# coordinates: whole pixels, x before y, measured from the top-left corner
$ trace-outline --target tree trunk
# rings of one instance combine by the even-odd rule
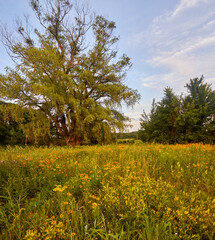
[[[66,142],[68,146],[72,146],[72,147],[80,145],[82,143],[82,139],[80,137],[74,136],[67,136],[65,137],[66,141]]]

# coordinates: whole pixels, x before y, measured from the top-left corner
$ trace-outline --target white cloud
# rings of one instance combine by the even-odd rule
[[[159,90],[163,89],[162,90],[166,87],[170,87],[173,88],[176,93],[179,94],[183,91],[184,91],[184,87],[185,83],[184,80],[186,76],[180,76],[176,73],[172,72],[164,74],[157,74],[146,77],[142,79],[142,84],[144,87],[153,88]]]
[[[203,2],[203,3],[208,1],[206,0],[181,0],[179,4],[176,8],[171,15],[173,17],[177,16],[180,12],[188,8],[197,6],[198,4]]]
[[[159,67],[166,67],[178,74],[187,76],[191,76],[196,73],[197,74],[201,70],[203,75],[207,69],[207,71],[213,70],[214,66],[215,56],[214,57],[215,49],[215,34],[214,36],[204,37],[198,39],[198,41],[192,40],[185,42],[186,47],[184,48],[179,46],[171,51],[165,51],[151,58],[149,61],[152,65]]]
[[[210,26],[215,24],[215,20],[211,20],[213,21],[209,21],[206,25],[206,26]]]
[[[145,87],[157,89],[162,89],[168,85],[178,92],[186,90],[182,87],[192,78],[199,77],[203,74],[208,82],[213,82],[215,79],[214,61],[215,63],[215,10],[215,0],[181,0],[178,6],[172,11],[155,18],[147,31],[143,33],[139,33],[136,38],[136,43],[141,42],[140,37],[145,36],[142,40],[146,45],[145,49],[148,53],[148,59],[143,61],[149,64],[158,74],[151,73],[148,77],[142,79],[142,85]]]

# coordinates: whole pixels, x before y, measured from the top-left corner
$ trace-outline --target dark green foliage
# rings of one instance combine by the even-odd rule
[[[13,145],[24,144],[25,140],[25,136],[20,128],[18,123],[10,116],[5,120],[4,118],[4,114],[1,110],[1,109],[6,108],[8,104],[4,103],[5,102],[0,101],[0,145],[9,145],[7,144]]]
[[[134,144],[135,142],[135,140],[130,138],[126,139],[118,139],[117,142],[119,144]]]
[[[203,76],[200,78],[191,79],[189,84],[186,85],[189,95],[183,99],[183,114],[181,114],[179,121],[180,128],[180,132],[184,134],[184,140],[187,142],[196,142],[215,143],[215,91],[212,90],[211,86],[204,82]]]
[[[177,129],[175,124],[177,119],[179,115],[180,107],[180,99],[174,94],[172,89],[168,88],[164,88],[164,95],[163,99],[159,102],[157,103],[156,104],[154,99],[153,101],[150,114],[147,115],[145,112],[143,112],[141,122],[141,129],[145,131],[139,131],[140,138],[141,138],[146,141],[151,141],[169,143],[174,143],[177,136]]]
[[[139,138],[145,141],[152,141],[164,143],[189,143],[194,142],[215,143],[215,91],[212,90],[211,86],[204,82],[203,76],[200,78],[191,79],[189,84],[185,85],[189,93],[184,97],[178,97],[174,94],[172,89],[168,88],[164,89],[164,96],[161,101],[156,104],[154,99],[152,105],[150,115],[143,112],[141,120],[141,130],[139,130]]]
[[[117,139],[138,139],[138,135],[137,131],[133,131],[135,132],[121,133],[117,133]]]
[[[0,103],[0,145],[22,145],[26,144],[47,145],[51,142],[51,135],[48,134],[47,129],[49,124],[49,120],[42,114],[36,110],[30,110],[27,108],[22,108],[18,105],[13,103],[6,103],[2,101]],[[52,132],[52,138],[54,135],[54,131],[53,133],[52,129],[50,125],[51,134]],[[42,124],[42,119],[46,123]]]

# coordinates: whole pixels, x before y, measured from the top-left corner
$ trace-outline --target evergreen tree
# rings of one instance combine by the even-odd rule
[[[200,78],[191,79],[189,84],[185,84],[188,91],[188,95],[184,97],[183,106],[183,113],[180,120],[180,130],[184,137],[186,142],[208,142],[210,143],[215,142],[215,91],[212,90],[211,85],[204,83],[204,78],[203,76]]]
[[[151,111],[149,115],[148,116],[145,112],[142,114],[141,125],[141,129],[143,130],[142,135],[146,134],[145,135],[145,139],[148,141],[152,141],[168,143],[173,143],[177,141],[178,134],[176,126],[176,121],[179,116],[180,112],[180,100],[174,93],[172,89],[168,87],[164,89],[164,96],[161,101],[157,103],[156,104],[154,99],[153,101]]]
[[[189,143],[194,142],[215,143],[215,91],[212,90],[211,85],[204,83],[203,75],[201,78],[190,79],[190,83],[186,84],[186,87],[188,91],[188,95],[180,98],[175,95],[172,89],[168,88],[164,89],[164,96],[161,101],[157,103],[153,100],[151,112],[148,116],[144,111],[141,120],[141,129],[139,132],[140,138],[145,141],[154,141],[164,143]]]

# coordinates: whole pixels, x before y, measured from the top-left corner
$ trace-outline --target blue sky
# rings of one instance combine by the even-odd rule
[[[163,89],[168,86],[173,88],[177,95],[185,91],[184,85],[192,78],[199,77],[203,74],[207,83],[211,83],[214,90],[215,88],[215,0],[110,0],[85,0],[97,14],[103,15],[109,19],[115,21],[117,27],[116,34],[121,36],[118,45],[120,54],[125,53],[131,58],[133,65],[127,76],[126,84],[130,87],[138,90],[142,97],[139,103],[135,105],[133,109],[128,109],[123,107],[122,111],[131,118],[134,126],[131,130],[137,130],[139,127],[139,119],[143,109],[149,112],[153,97],[159,101],[163,95]],[[6,24],[12,28],[17,17],[22,18],[23,14],[29,14],[32,25],[36,24],[32,11],[29,7],[28,0],[0,0],[1,4],[0,13],[0,24]],[[6,66],[11,66],[12,64],[3,46],[0,44],[0,72],[3,73]]]

